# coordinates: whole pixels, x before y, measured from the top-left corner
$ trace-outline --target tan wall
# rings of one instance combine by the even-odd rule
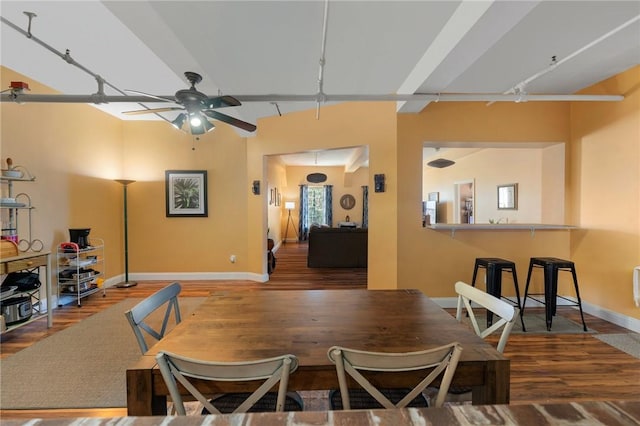
[[[580,276],[582,297],[586,300],[608,309],[640,319],[640,310],[633,304],[632,287],[632,269],[640,263],[640,65],[626,72],[586,90],[586,93],[612,93],[625,95],[625,101],[618,103],[574,103],[571,108],[572,156],[574,160],[571,170],[573,193],[572,202],[575,206],[572,219],[581,229],[572,233],[571,244],[573,257],[576,262]]]
[[[248,161],[249,179],[265,179],[263,173],[256,172],[261,166],[265,155],[281,154],[311,150],[369,145],[370,160],[368,186],[373,189],[373,174],[386,173],[386,193],[376,193],[370,190],[369,201],[369,288],[395,288],[397,284],[396,256],[397,248],[397,199],[398,195],[396,149],[396,122],[395,103],[366,103],[362,102],[323,107],[318,121],[314,110],[263,119],[258,122],[258,131],[257,136],[248,140]],[[254,259],[259,256],[260,245],[256,235],[264,235],[267,221],[250,215],[249,236],[249,249]],[[260,205],[250,205],[250,210],[259,211]]]
[[[258,134],[245,140],[224,124],[194,144],[190,137],[161,122],[121,122],[87,105],[1,104],[2,159],[10,156],[36,174],[37,182],[18,188],[29,193],[35,206],[33,234],[51,248],[67,238],[68,227],[92,226],[92,235],[106,238],[108,276],[122,274],[122,187],[110,179],[125,177],[139,180],[130,187],[130,271],[135,272],[190,271],[266,273],[266,235],[269,217],[267,191],[258,196],[251,194],[251,181],[260,180],[263,186],[272,179],[265,156],[299,151],[368,145],[370,150],[369,187],[373,189],[373,174],[386,174],[386,193],[369,192],[369,288],[419,288],[431,296],[454,296],[452,285],[457,279],[470,280],[474,257],[497,256],[515,260],[523,282],[529,256],[542,255],[572,258],[576,261],[584,301],[638,318],[631,299],[631,269],[640,263],[640,182],[637,165],[640,161],[639,102],[640,71],[638,67],[589,90],[595,93],[623,93],[628,97],[623,103],[496,103],[489,107],[482,103],[432,103],[420,114],[395,114],[395,103],[351,103],[322,108],[319,121],[314,110],[258,120]],[[568,172],[564,183],[566,223],[581,226],[581,231],[498,232],[483,231],[448,233],[422,228],[422,146],[425,141],[461,142],[569,142],[565,163]],[[205,169],[209,171],[209,218],[165,218],[164,177],[165,169]],[[14,80],[29,81],[34,93],[50,93],[47,88],[2,67],[2,87]],[[239,262],[231,264],[227,256],[236,254]],[[571,294],[564,279],[561,291]]]
[[[32,218],[31,238],[43,240],[44,249],[54,252],[53,260],[55,264],[55,251],[58,243],[69,240],[68,228],[91,227],[90,237],[104,238],[106,275],[110,277],[121,273],[123,269],[122,249],[123,245],[122,187],[111,179],[120,178],[122,159],[122,129],[120,121],[92,107],[72,104],[60,104],[53,107],[47,104],[29,103],[25,104],[1,103],[0,108],[1,119],[0,152],[4,169],[7,157],[13,158],[14,164],[26,167],[37,179],[33,182],[15,182],[14,193],[24,192],[28,194],[35,209],[31,210]],[[27,81],[33,93],[55,93],[51,89],[1,66],[1,86],[6,89],[12,81]],[[19,238],[28,239],[28,213],[22,210],[19,214]],[[2,184],[3,193],[8,188]]]
[[[542,168],[541,185],[542,199],[540,208],[541,210],[541,223],[550,224],[554,224],[571,223],[566,214],[565,203],[565,187],[564,183],[569,172],[565,170],[566,156],[566,149],[563,143],[546,148],[542,152]]]
[[[282,211],[284,208],[285,197],[282,192],[286,186],[287,177],[286,168],[276,157],[267,157],[267,190],[266,194],[268,201],[268,205],[267,212],[268,218],[267,222],[269,231],[268,236],[273,239],[275,244],[281,243],[284,231],[282,221]],[[280,194],[280,205],[278,206],[275,201],[271,202],[271,191],[275,191],[276,188]]]
[[[172,272],[204,273],[209,272],[245,272],[250,269],[246,243],[247,239],[247,201],[249,197],[259,198],[251,194],[251,184],[246,179],[246,143],[230,126],[218,125],[215,130],[202,136],[194,142],[191,136],[175,129],[166,123],[158,122],[123,122],[124,166],[125,176],[138,181],[129,187],[130,266],[133,271],[141,273]],[[165,170],[208,170],[208,217],[166,217]],[[228,258],[234,254],[238,260],[232,264]],[[262,240],[266,247],[266,228]]]
[[[398,120],[398,186],[403,189],[399,191],[398,208],[398,288],[418,288],[433,297],[450,297],[454,295],[453,284],[458,280],[470,281],[475,257],[503,257],[515,261],[520,277],[525,277],[530,256],[543,255],[562,257],[570,256],[569,235],[568,231],[538,231],[533,238],[528,231],[458,231],[453,238],[450,233],[423,228],[421,224],[422,177],[422,146],[424,141],[442,141],[443,147],[448,142],[559,142],[569,140],[569,106],[565,103],[539,103],[513,104],[499,103],[488,107],[483,103],[431,103],[421,114],[400,114]],[[502,293],[508,295],[513,293],[509,281],[505,280]]]

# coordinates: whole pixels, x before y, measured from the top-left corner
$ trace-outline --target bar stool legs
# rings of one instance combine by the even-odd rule
[[[516,306],[520,309],[521,302],[516,270],[515,263],[508,260],[497,258],[476,258],[471,285],[475,287],[475,283],[477,276],[478,268],[485,268],[486,272],[486,292],[498,298],[503,298],[501,294],[502,280],[502,272],[511,272],[513,278],[516,296]],[[487,311],[487,327],[492,325],[493,314]]]
[[[584,318],[574,262],[556,258],[542,257],[533,257],[530,261],[522,306],[520,314],[524,332],[526,332],[523,319],[526,301],[527,297],[545,305],[545,318],[547,331],[551,331],[553,316],[556,316],[557,306],[557,298],[559,298],[572,302],[569,306],[578,306],[584,331],[588,331]],[[557,295],[558,277],[558,271],[571,271],[576,295],[577,303],[565,297]],[[532,271],[535,267],[544,269],[544,302],[531,296],[539,296],[539,294],[529,294],[529,288]]]

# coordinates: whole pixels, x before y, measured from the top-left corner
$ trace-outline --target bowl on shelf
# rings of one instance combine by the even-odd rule
[[[7,177],[15,178],[19,178],[23,177],[23,172],[20,170],[2,170],[2,176]]]

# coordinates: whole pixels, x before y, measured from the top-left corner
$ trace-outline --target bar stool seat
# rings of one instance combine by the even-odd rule
[[[521,312],[520,311],[523,328],[526,332],[523,320],[526,299],[529,298],[545,305],[545,316],[547,331],[551,331],[553,317],[556,313],[557,303],[557,297],[569,302],[568,306],[578,306],[580,313],[584,332],[588,331],[584,318],[582,309],[576,272],[574,262],[553,257],[532,257],[530,261]],[[572,275],[575,290],[577,302],[563,296],[557,295],[558,275],[558,271],[570,271]],[[544,268],[544,293],[538,294],[529,294],[529,288],[532,271],[535,268]],[[544,301],[531,296],[540,296],[544,294]]]
[[[505,299],[516,306],[520,309],[521,303],[518,281],[517,280],[516,266],[514,262],[505,259],[497,258],[476,258],[472,280],[472,285],[474,288],[478,270],[483,267],[486,271],[486,289],[487,293],[495,297]],[[502,272],[511,272],[513,279],[516,296],[516,303],[501,295],[502,279]],[[487,311],[487,326],[492,325],[493,314]]]

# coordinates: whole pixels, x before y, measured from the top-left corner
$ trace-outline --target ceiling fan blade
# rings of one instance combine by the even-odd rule
[[[247,131],[251,132],[255,131],[257,127],[252,124],[235,118],[218,112],[213,110],[203,110],[202,112],[209,117],[232,125]]]
[[[175,102],[175,100],[171,98],[168,98],[154,95],[143,92],[132,90],[125,89],[124,91],[128,93],[131,93],[140,95],[159,100],[167,102]]]
[[[146,109],[141,110],[125,111],[121,113],[129,115],[134,115],[152,113],[165,112],[178,110],[182,110],[185,108],[179,107],[166,107],[162,108]]]
[[[224,96],[212,97],[207,100],[207,104],[208,108],[212,109],[225,107],[236,106],[240,106],[242,103],[232,96],[226,95]]]

